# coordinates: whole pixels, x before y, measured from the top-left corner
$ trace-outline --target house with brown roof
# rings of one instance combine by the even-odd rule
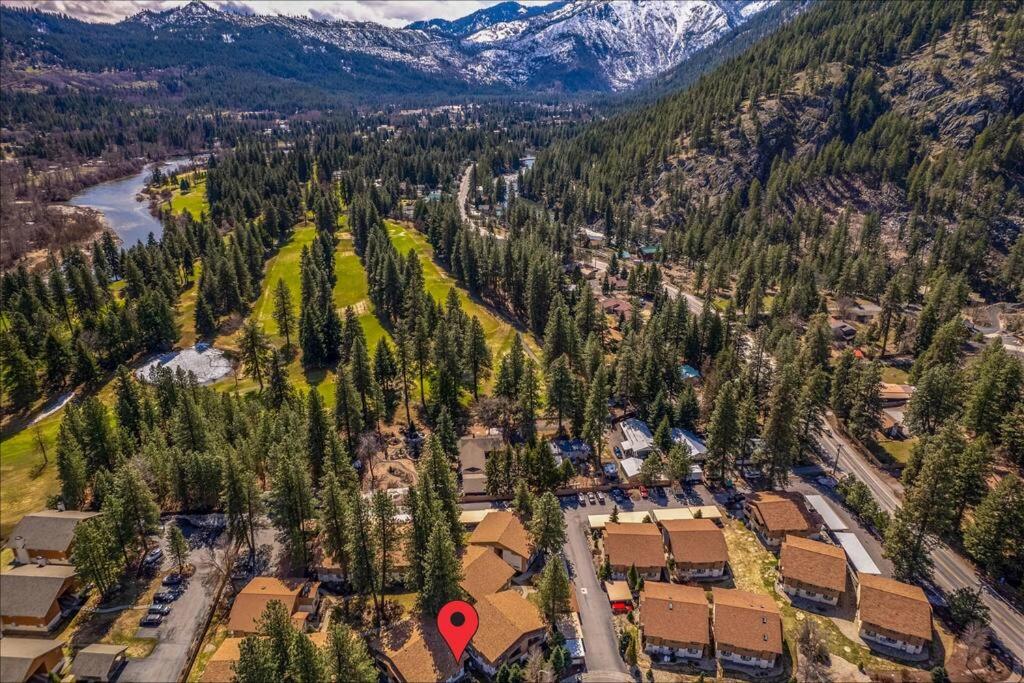
[[[509,564],[505,562],[489,547],[477,545],[471,545],[466,548],[462,557],[463,577],[459,586],[477,602],[485,596],[501,591],[507,588],[515,571]]]
[[[533,558],[533,554],[528,532],[517,516],[508,511],[495,511],[487,515],[475,528],[469,538],[468,544],[490,548],[517,572],[525,572]]]
[[[858,607],[857,620],[860,636],[867,641],[881,644],[887,647],[914,655],[920,654],[932,641],[932,610],[924,592],[920,587],[875,575],[858,573]]]
[[[13,530],[6,546],[14,552],[14,562],[18,564],[27,564],[39,558],[44,558],[48,564],[71,564],[70,560],[73,543],[74,531],[79,523],[97,516],[99,512],[86,512],[74,510],[43,510],[23,516]]]
[[[758,535],[766,546],[773,548],[779,547],[788,534],[808,538],[818,538],[820,531],[820,523],[814,514],[809,511],[800,495],[787,492],[763,492],[749,494],[745,504],[746,514],[751,527]]]
[[[65,663],[63,651],[65,641],[57,639],[25,638],[6,636],[0,639],[0,681],[7,683],[23,683],[36,679],[46,680],[51,672],[59,672]]]
[[[724,574],[728,559],[728,551],[723,531],[711,519],[669,519],[660,523],[674,564],[672,570],[679,581],[721,578]]]
[[[234,634],[250,634],[258,631],[259,620],[269,603],[273,601],[280,601],[293,619],[299,617],[303,626],[309,615],[316,613],[319,607],[319,582],[313,582],[302,579],[279,579],[275,577],[256,576],[236,596],[229,615],[228,630]]]
[[[699,587],[653,582],[645,585],[640,597],[640,621],[645,651],[654,658],[659,657],[700,659],[706,655],[710,647],[710,612],[704,590]]]
[[[796,536],[788,535],[782,546],[779,565],[781,586],[783,591],[792,597],[798,597],[835,606],[846,589],[846,555],[842,548],[833,545]]]
[[[112,680],[119,674],[121,667],[127,662],[125,654],[128,646],[102,643],[92,643],[79,651],[72,662],[71,671],[77,681],[99,681],[104,682]]]
[[[661,530],[653,523],[609,523],[604,526],[604,551],[610,565],[612,578],[618,580],[625,579],[631,566],[635,566],[640,576],[647,580],[661,580],[663,571],[667,565]]]
[[[909,402],[913,394],[915,387],[911,385],[895,383],[880,382],[879,387],[879,399],[884,407],[894,407],[904,405]]]
[[[723,666],[737,666],[761,669],[769,669],[774,667],[783,651],[783,635],[781,614],[777,605],[769,595],[712,587],[713,613],[713,627],[716,646],[716,657]]]
[[[0,626],[4,632],[46,633],[56,627],[63,617],[75,610],[81,603],[75,593],[79,586],[75,568],[69,565],[45,565],[27,564],[0,573]]]
[[[493,676],[501,665],[520,661],[526,657],[532,647],[541,645],[545,637],[546,624],[536,606],[515,591],[507,590],[487,596],[476,602],[475,607],[479,617],[479,628],[471,643],[471,648],[480,667]]]
[[[418,683],[427,682],[452,683],[465,675],[464,664],[469,655],[463,654],[462,659],[457,662],[438,631],[434,619],[404,620],[384,633],[375,650],[377,657],[388,679],[396,683]]]
[[[474,436],[461,437],[458,444],[459,456],[459,476],[464,496],[486,495],[486,461],[491,454],[506,448],[501,435]]]

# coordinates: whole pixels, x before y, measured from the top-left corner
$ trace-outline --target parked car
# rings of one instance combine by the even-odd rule
[[[144,559],[144,564],[149,565],[158,563],[163,557],[163,552],[161,548],[157,547],[149,551],[146,555]]]
[[[612,497],[616,500],[620,500],[624,498],[624,495],[622,490],[616,487],[611,489],[611,493]]]
[[[180,574],[168,574],[162,581],[162,585],[170,587],[173,586],[179,586],[182,582],[182,578]]]
[[[617,446],[613,448],[613,452],[616,458],[618,459],[622,459],[623,455],[621,449]]]
[[[645,486],[641,485],[639,488],[641,498],[646,499],[648,498],[648,490]]]
[[[588,491],[587,498],[589,503],[593,505],[597,503],[597,499],[593,491],[589,492]]]
[[[601,505],[604,505],[606,502],[606,498],[603,492],[599,491],[596,494],[598,500]]]
[[[172,602],[180,597],[181,592],[176,590],[162,590],[155,593],[153,599],[155,603],[165,603]]]
[[[148,609],[148,614],[154,615],[159,615],[164,616],[170,613],[170,607],[165,604],[152,604]]]
[[[586,499],[585,495],[581,492],[577,494],[577,500],[579,505],[581,506],[585,506],[586,504]]]
[[[162,622],[163,616],[159,614],[147,614],[140,620],[140,626],[149,628],[154,627],[158,627]]]
[[[666,491],[663,486],[659,486],[655,488],[655,494],[658,499],[667,499]]]

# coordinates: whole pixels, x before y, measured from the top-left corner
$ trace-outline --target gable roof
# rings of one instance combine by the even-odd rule
[[[788,532],[804,532],[812,529],[812,523],[810,515],[803,503],[795,494],[777,493],[753,493],[748,498],[748,504],[755,509],[764,526],[770,531],[775,533]]]
[[[545,624],[536,606],[524,598],[516,591],[509,590],[485,596],[475,605],[479,618],[479,628],[473,639],[473,647],[492,664],[496,663],[507,650],[519,640],[530,633],[545,629]]]
[[[72,663],[71,671],[77,679],[106,677],[109,673],[120,655],[127,650],[127,645],[121,645],[98,643],[93,643],[82,649],[75,657]]]
[[[817,587],[825,588],[838,592],[844,592],[846,585],[846,555],[842,548],[832,545],[789,534],[783,543],[780,554],[781,575],[784,579],[789,578]]]
[[[56,649],[63,648],[65,641],[57,639],[21,638],[6,636],[0,639],[0,681],[20,683],[28,678],[36,661]]]
[[[529,536],[521,521],[510,511],[495,511],[485,517],[474,530],[469,539],[469,544],[490,545],[497,545],[514,553],[524,558],[529,558],[531,554]]]
[[[661,530],[654,523],[612,523],[605,523],[604,547],[610,563],[615,566],[666,567],[666,561]]]
[[[663,521],[661,525],[668,535],[670,549],[675,562],[700,563],[728,562],[728,550],[723,532],[711,519],[700,519],[672,519]]]
[[[444,681],[451,677],[460,667],[439,633],[433,620],[419,619],[403,621],[382,634],[379,651],[382,657],[389,662],[402,681],[417,683],[424,681]]]
[[[924,592],[920,587],[875,575],[858,573],[857,577],[860,584],[859,605],[859,614],[861,621],[900,634],[912,636],[928,641],[932,639],[931,607]]]
[[[710,612],[704,590],[696,587],[656,582],[646,582],[640,597],[640,614],[645,637],[653,637],[677,643],[689,643],[705,645],[710,644]]]
[[[460,465],[463,471],[471,470],[484,471],[487,454],[494,451],[504,449],[504,441],[500,435],[489,435],[485,436],[473,437],[468,436],[460,438],[458,445]]]
[[[463,578],[460,582],[460,586],[476,600],[481,600],[484,596],[495,593],[502,589],[515,573],[514,569],[497,555],[490,547],[469,545],[462,556]]]
[[[714,607],[714,631],[717,647],[732,647],[755,652],[769,652],[780,655],[783,651],[781,614],[778,607],[771,596],[734,589],[726,589],[714,587],[712,591]]]
[[[69,565],[48,565],[40,566],[28,564],[0,573],[0,616],[13,617],[44,618],[50,610],[54,603],[64,592],[69,581],[75,577],[76,571],[74,567]]]
[[[240,645],[243,639],[230,637],[225,639],[208,660],[201,679],[202,683],[228,683],[234,679],[233,664],[240,659]]]
[[[228,627],[230,631],[255,632],[258,628],[259,619],[269,603],[274,600],[282,602],[290,615],[293,611],[296,601],[306,581],[299,579],[282,580],[274,577],[256,576],[236,596],[230,612]]]
[[[99,512],[86,512],[74,510],[61,511],[55,510],[43,510],[24,516],[16,525],[9,538],[7,546],[13,548],[14,538],[23,537],[27,550],[45,551],[67,553],[71,545],[75,528],[79,522],[98,516]]]

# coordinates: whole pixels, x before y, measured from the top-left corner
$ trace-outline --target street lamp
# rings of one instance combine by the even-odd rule
[[[831,474],[834,479],[838,466],[839,458],[843,448],[843,446],[840,442],[837,446],[836,453]]]

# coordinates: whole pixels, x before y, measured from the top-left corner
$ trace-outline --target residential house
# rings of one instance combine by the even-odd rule
[[[469,537],[468,544],[490,548],[518,573],[525,572],[533,558],[529,534],[517,516],[508,511],[493,511],[480,522]]]
[[[633,306],[629,301],[616,297],[605,297],[598,302],[605,315],[617,319],[620,317],[628,318],[632,314]],[[616,283],[620,279],[616,278]]]
[[[240,646],[243,638],[237,637],[229,637],[224,639],[208,660],[202,674],[201,683],[231,683],[234,679],[233,665],[240,659]]]
[[[57,639],[25,638],[6,636],[0,639],[0,680],[4,683],[25,683],[31,680],[48,680],[50,673],[58,674],[65,663],[63,651],[65,641]]]
[[[520,661],[527,656],[531,648],[544,642],[546,630],[546,623],[535,605],[515,591],[502,591],[485,597],[475,603],[479,621],[479,627],[471,643],[472,650],[477,656],[476,661],[484,671],[493,676],[501,665]]]
[[[552,439],[548,441],[549,450],[559,463],[563,459],[568,459],[575,463],[586,460],[590,457],[591,450],[588,444],[581,439],[574,439],[561,438],[557,439]]]
[[[848,342],[854,339],[856,335],[856,329],[846,322],[834,317],[830,317],[828,322],[834,339],[838,341]]]
[[[926,595],[920,587],[875,575],[858,573],[858,607],[857,620],[860,636],[866,640],[913,655],[920,654],[932,641],[932,611]]]
[[[236,596],[229,615],[228,630],[235,635],[254,633],[258,631],[259,620],[269,603],[275,600],[281,602],[295,621],[304,624],[309,615],[316,613],[319,607],[319,582],[309,581],[302,579],[281,579],[265,576],[256,576]]]
[[[679,581],[717,579],[724,575],[728,559],[728,551],[723,531],[711,519],[670,519],[660,523],[674,563],[672,570]]]
[[[464,437],[459,440],[459,473],[464,496],[486,495],[487,491],[486,482],[486,460],[492,453],[504,449],[505,445],[501,435],[488,435],[476,437]]]
[[[884,408],[902,406],[908,403],[913,394],[915,387],[911,385],[885,382],[881,382],[879,386],[879,398]]]
[[[72,662],[71,671],[77,681],[99,681],[104,682],[114,680],[119,673],[121,668],[127,661],[125,654],[128,646],[122,645],[99,643],[92,643],[79,651]]]
[[[710,647],[710,612],[704,590],[697,587],[653,582],[646,585],[640,595],[640,622],[645,650],[653,659],[662,656],[697,659],[705,657]]]
[[[625,579],[631,566],[635,566],[638,573],[646,580],[659,581],[667,565],[662,535],[658,526],[652,523],[609,523],[604,526],[604,551],[610,565],[612,578],[618,580]]]
[[[695,435],[689,431],[677,428],[670,428],[670,437],[674,444],[685,444],[690,450],[692,460],[696,462],[702,462],[705,458],[707,450],[706,445]]]
[[[81,522],[99,516],[99,512],[85,512],[73,510],[44,510],[26,515],[20,520],[11,533],[7,547],[14,551],[14,563],[27,564],[41,557],[51,564],[70,564],[75,527]]]
[[[619,428],[622,435],[620,446],[623,453],[633,457],[644,458],[651,452],[654,446],[653,441],[653,436],[647,424],[637,418],[628,418],[619,422]]]
[[[593,248],[603,246],[606,238],[605,234],[588,228],[582,228],[580,231],[580,235],[589,247]]]
[[[640,471],[644,461],[640,458],[636,457],[627,457],[619,461],[625,480],[630,482],[634,481],[639,477]]]
[[[489,547],[481,545],[468,545],[462,557],[463,579],[459,582],[462,589],[477,601],[488,595],[507,589],[515,571],[508,563],[504,561]]]
[[[0,625],[5,632],[46,633],[55,627],[63,617],[79,606],[80,602],[74,594],[78,587],[75,568],[69,565],[45,565],[27,564],[0,573]]]
[[[383,634],[376,652],[388,680],[397,683],[421,683],[425,682],[452,683],[465,675],[464,664],[469,655],[465,653],[460,661],[455,660],[450,649],[438,631],[433,618],[400,622]]]
[[[881,312],[881,306],[867,301],[861,301],[854,304],[847,309],[846,317],[860,324],[871,324]]]
[[[809,538],[817,538],[820,532],[820,524],[812,513],[807,508],[801,496],[785,492],[754,493],[747,497],[745,505],[747,517],[751,527],[769,548],[777,548],[789,534]]]
[[[660,246],[656,245],[651,245],[642,247],[641,246],[640,253],[641,259],[645,261],[654,261],[660,252]]]
[[[713,627],[716,646],[716,657],[723,666],[739,666],[760,669],[772,669],[783,652],[783,637],[781,612],[770,595],[733,589],[712,588]]]
[[[909,437],[909,432],[905,424],[906,405],[883,408],[881,415],[881,430],[888,438],[899,440],[905,439]]]
[[[845,590],[847,577],[846,568],[847,564],[845,552],[840,547],[789,534],[784,541],[780,554],[780,578],[782,590],[792,597],[798,597],[830,605],[836,605]]]

